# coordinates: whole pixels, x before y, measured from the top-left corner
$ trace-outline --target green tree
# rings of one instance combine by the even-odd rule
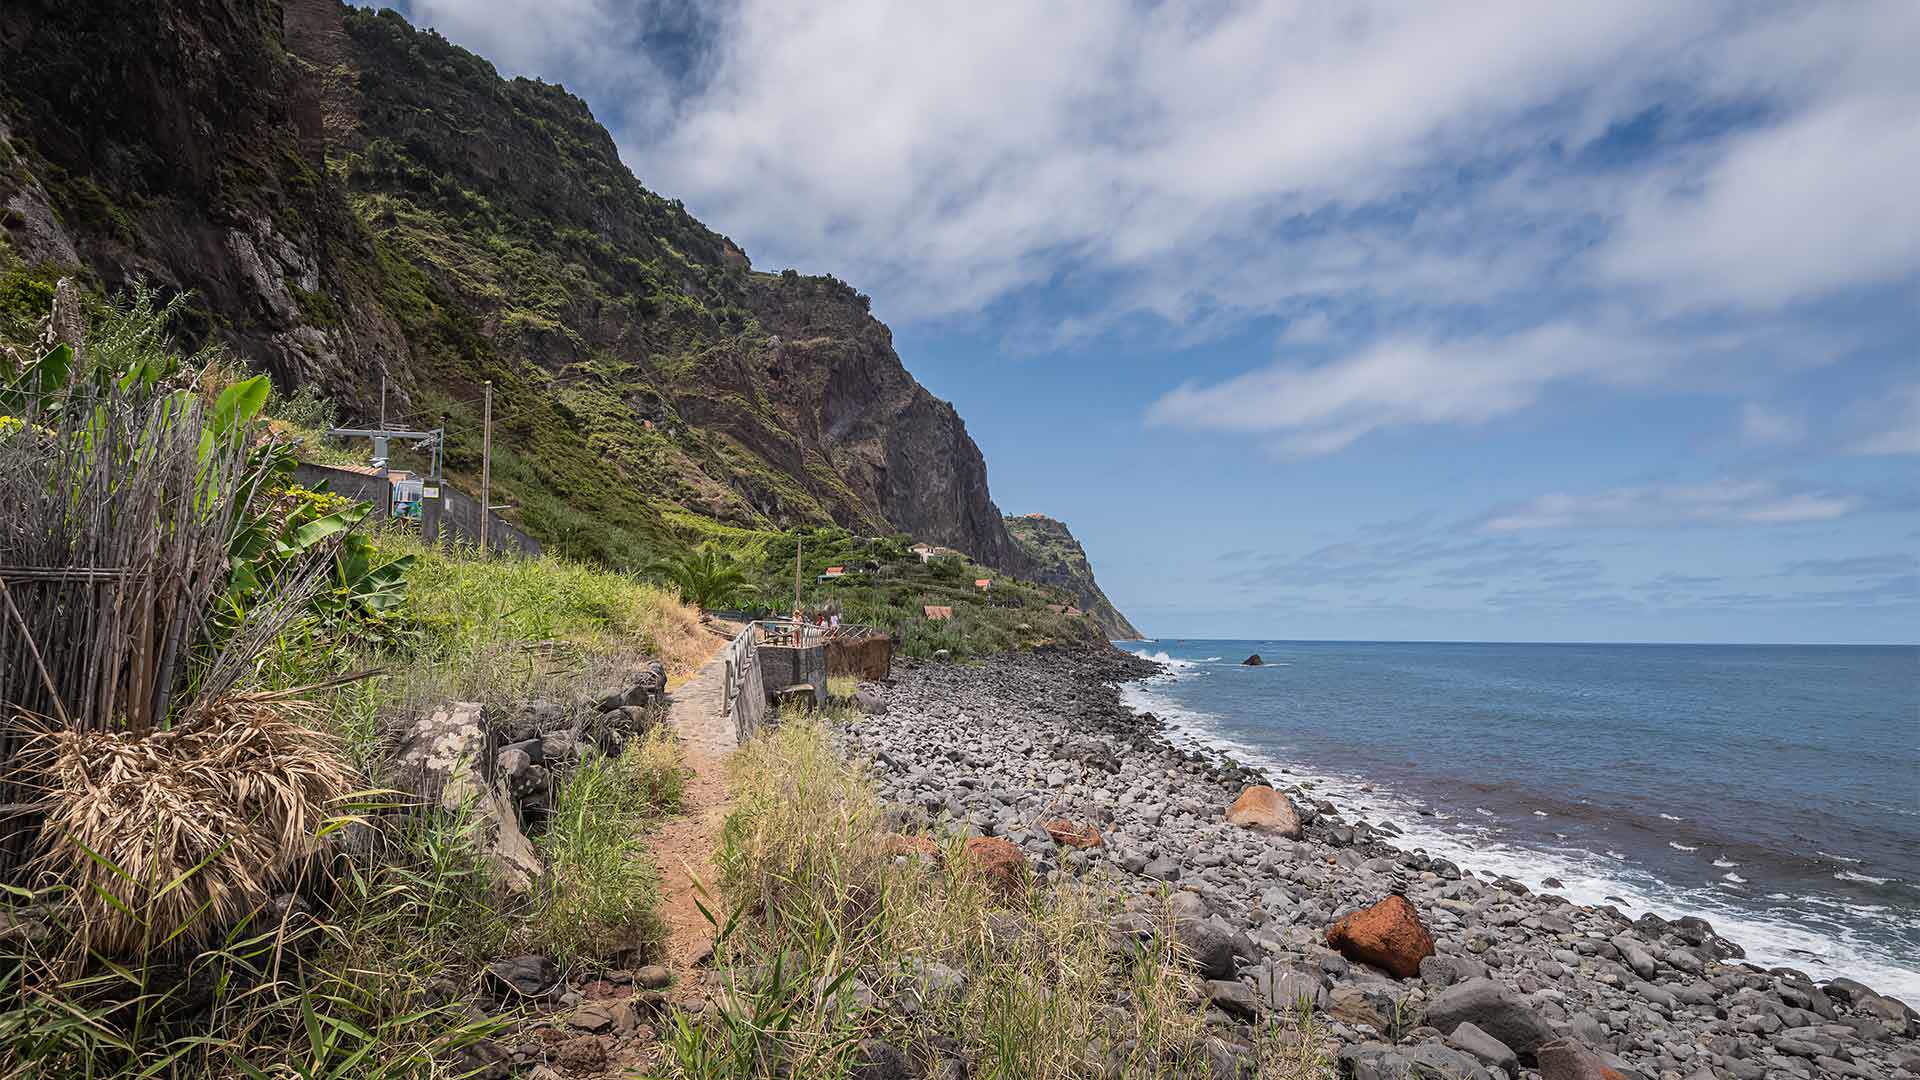
[[[738,559],[715,551],[710,545],[703,544],[696,549],[655,563],[648,570],[649,574],[662,579],[677,588],[683,600],[703,608],[728,607],[756,589],[749,581],[747,572]]]

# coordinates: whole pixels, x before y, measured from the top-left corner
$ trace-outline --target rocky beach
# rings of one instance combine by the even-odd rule
[[[934,822],[1017,845],[1035,875],[1101,876],[1132,898],[1113,926],[1116,943],[1154,932],[1154,911],[1165,910],[1202,976],[1221,1030],[1305,1007],[1337,1055],[1342,1074],[1367,1079],[1416,1076],[1685,1079],[1920,1076],[1920,1017],[1904,1003],[1845,977],[1818,983],[1798,970],[1749,964],[1741,947],[1698,918],[1631,917],[1610,906],[1585,906],[1398,845],[1394,822],[1364,820],[1303,788],[1217,753],[1176,746],[1158,718],[1122,706],[1118,686],[1159,673],[1157,664],[1118,652],[1054,650],[1000,657],[981,665],[902,664],[888,683],[862,685],[859,714],[844,728],[845,751],[870,763],[874,779],[906,825]]]

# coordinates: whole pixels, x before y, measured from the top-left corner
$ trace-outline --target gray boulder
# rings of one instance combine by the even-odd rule
[[[1427,1042],[1412,1046],[1394,1045],[1378,1042],[1363,1042],[1342,1047],[1337,1060],[1340,1076],[1347,1080],[1427,1080],[1434,1077],[1444,1077],[1450,1080],[1493,1080],[1492,1074],[1474,1057],[1436,1042]]]
[[[1425,1022],[1449,1036],[1462,1024],[1470,1023],[1512,1049],[1522,1063],[1531,1064],[1539,1047],[1555,1038],[1556,1034],[1548,1022],[1519,1000],[1503,984],[1485,977],[1468,980],[1440,991],[1426,1007]]]
[[[476,822],[478,844],[493,865],[498,878],[511,892],[527,892],[544,873],[544,866],[520,826],[518,814],[505,782],[499,778],[495,744],[479,702],[453,702],[416,721],[406,730],[391,765],[393,786],[414,790],[421,804],[452,813],[469,812]]]
[[[1490,1068],[1499,1070],[1511,1077],[1518,1075],[1519,1065],[1517,1057],[1509,1047],[1470,1022],[1462,1022],[1447,1038],[1448,1045],[1471,1055]]]

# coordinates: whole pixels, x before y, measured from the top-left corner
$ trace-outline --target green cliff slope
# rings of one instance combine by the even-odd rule
[[[1033,580],[1065,589],[1074,596],[1079,607],[1095,620],[1112,640],[1137,639],[1143,636],[1111,602],[1096,581],[1085,551],[1063,522],[1038,513],[1004,518],[1009,532],[1033,560],[1034,568],[1029,575]]]
[[[195,295],[187,336],[217,337],[284,386],[316,384],[358,422],[377,414],[383,376],[391,388],[390,418],[412,426],[449,422],[448,470],[457,482],[478,477],[481,384],[495,387],[494,494],[518,523],[558,551],[631,567],[700,537],[687,517],[755,529],[837,525],[865,535],[908,533],[1014,575],[1035,570],[992,502],[983,459],[958,414],[911,378],[861,293],[832,277],[755,270],[741,249],[635,178],[583,101],[554,84],[501,77],[487,61],[391,13],[350,8],[334,0],[164,0],[130,7],[99,0],[23,0],[0,9],[0,337],[14,308],[31,309],[56,275],[75,274],[100,294],[139,279]]]

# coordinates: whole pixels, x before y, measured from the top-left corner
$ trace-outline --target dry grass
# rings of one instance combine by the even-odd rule
[[[206,704],[191,726],[155,732],[62,731],[43,736],[47,781],[43,849],[31,867],[38,876],[69,888],[63,897],[76,955],[89,948],[115,956],[172,942],[184,949],[205,942],[262,907],[293,865],[309,855],[322,825],[356,786],[337,739],[312,724],[314,707],[286,694],[239,694]]]
[[[1107,925],[1123,904],[1119,893],[1098,877],[1039,887],[1007,899],[963,859],[958,836],[910,841],[886,833],[884,810],[865,778],[839,760],[819,722],[793,717],[734,755],[736,808],[726,823],[720,856],[722,890],[733,919],[718,949],[726,989],[709,1020],[681,1022],[669,1035],[667,1074],[676,1078],[849,1075],[860,1039],[878,1036],[899,1047],[923,1070],[956,1051],[976,1078],[1063,1080],[1070,1077],[1211,1077],[1203,1001],[1168,933],[1131,952],[1117,951]],[[1252,1049],[1260,1077],[1317,1080],[1331,1075],[1308,1034],[1288,1021],[1261,1030]],[[929,993],[928,964],[959,973],[958,985]],[[935,853],[926,858],[898,854],[912,842]],[[918,1009],[899,1007],[912,996]]]

